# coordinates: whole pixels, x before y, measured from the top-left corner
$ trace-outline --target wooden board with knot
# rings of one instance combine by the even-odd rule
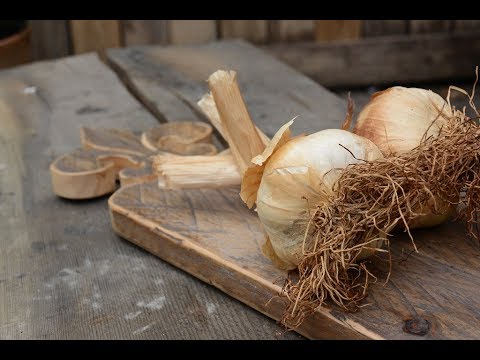
[[[340,126],[345,116],[346,101],[262,51],[242,41],[223,41],[201,45],[177,47],[150,46],[108,50],[106,65],[90,54],[28,65],[0,72],[0,300],[0,338],[20,339],[301,339],[295,332],[285,332],[276,323],[283,310],[282,300],[277,296],[286,273],[274,267],[262,254],[264,239],[258,217],[239,200],[239,186],[195,189],[160,189],[156,180],[152,179],[122,187],[110,197],[76,201],[62,199],[52,192],[49,165],[58,157],[84,146],[79,136],[81,127],[92,129],[123,129],[139,137],[160,122],[170,123],[182,121],[207,122],[196,103],[207,90],[206,78],[216,69],[232,69],[238,71],[240,85],[253,120],[264,133],[271,137],[279,127],[298,114],[293,133],[312,132]],[[477,295],[480,284],[480,248],[475,240],[467,238],[461,224],[449,222],[434,229],[414,231],[419,253],[413,253],[410,240],[401,233],[392,240],[392,276],[384,285],[389,268],[385,259],[373,258],[371,265],[380,276],[371,287],[365,306],[354,313],[347,313],[327,303],[297,331],[309,338],[336,339],[475,339],[480,337],[480,300]],[[96,148],[85,166],[101,167],[96,157],[103,149]],[[215,132],[212,142],[222,152],[224,144]],[[135,148],[138,140],[126,135]]]

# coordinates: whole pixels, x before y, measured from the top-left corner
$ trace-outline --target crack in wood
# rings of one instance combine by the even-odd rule
[[[160,112],[155,104],[146,97],[137,87],[134,82],[128,74],[123,70],[121,66],[117,64],[106,56],[105,63],[117,76],[120,81],[124,86],[129,93],[136,99],[161,123],[167,123],[168,121],[165,115]]]

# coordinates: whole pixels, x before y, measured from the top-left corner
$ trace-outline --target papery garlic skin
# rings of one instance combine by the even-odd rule
[[[426,131],[428,136],[437,136],[441,128],[446,124],[448,118],[454,116],[451,108],[441,96],[429,90],[417,88],[409,88],[396,86],[373,94],[369,102],[359,113],[353,132],[374,142],[382,151],[384,155],[399,154],[409,151],[419,145]]]
[[[429,90],[418,88],[409,88],[396,86],[373,94],[370,100],[358,115],[353,131],[356,134],[369,139],[377,145],[385,156],[405,153],[418,146],[424,136],[437,136],[441,128],[453,115],[453,110],[441,96]],[[422,228],[436,226],[446,221],[455,211],[455,207],[445,203],[436,197],[438,214],[432,214],[433,201],[429,201],[422,209],[417,210],[418,213],[424,214],[409,221],[409,228]]]
[[[319,204],[329,202],[335,190],[334,186],[342,171],[347,165],[357,163],[363,160],[370,161],[383,157],[379,148],[371,141],[347,131],[336,129],[328,129],[306,136],[291,140],[277,150],[271,157],[265,167],[258,190],[256,204],[259,217],[269,238],[276,255],[284,262],[288,268],[296,268],[302,256],[302,245],[310,215],[309,211],[314,209]],[[372,254],[374,250],[364,249],[359,260]],[[373,248],[381,245],[372,244]]]

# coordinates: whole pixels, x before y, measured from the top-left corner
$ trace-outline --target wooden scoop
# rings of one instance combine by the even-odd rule
[[[141,141],[146,148],[155,151],[165,151],[180,155],[215,155],[217,151],[216,147],[211,143],[212,127],[204,123],[183,121],[185,122],[179,122],[163,124],[157,127],[153,128],[142,134]]]
[[[152,170],[151,156],[161,154],[200,155],[213,155],[217,153],[215,146],[210,143],[211,139],[212,127],[208,124],[188,122],[178,122],[160,125],[138,136],[128,130],[118,129],[95,129],[84,127],[80,129],[80,136],[82,147],[58,158],[50,165],[50,170],[53,190],[58,196],[70,199],[87,199],[105,195],[116,191],[118,179],[121,186],[152,180],[158,177],[156,172]]]

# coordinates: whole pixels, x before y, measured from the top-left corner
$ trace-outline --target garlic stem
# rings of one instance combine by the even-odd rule
[[[217,155],[211,156],[201,156],[161,155],[152,156],[152,166],[154,171],[158,176],[158,183],[160,188],[193,188],[218,187],[235,185],[239,185],[241,181],[241,177],[233,157],[230,151],[225,151]]]
[[[238,167],[241,176],[250,165],[250,160],[264,150],[265,146],[259,135],[246,107],[237,82],[235,71],[225,71],[219,70],[209,76],[208,83],[215,103],[218,111],[224,133]]]

